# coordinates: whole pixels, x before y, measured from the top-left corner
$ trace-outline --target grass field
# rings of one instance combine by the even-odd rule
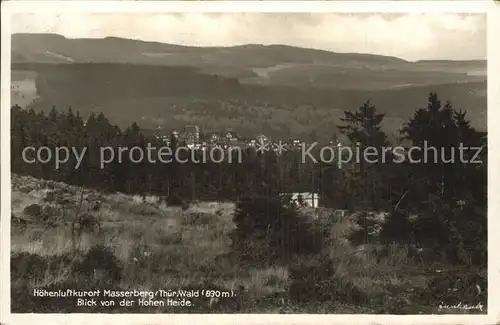
[[[60,183],[12,175],[12,225],[11,254],[11,282],[12,312],[96,312],[123,313],[127,312],[180,313],[397,313],[405,314],[434,313],[478,313],[477,308],[472,310],[440,308],[440,304],[466,303],[470,305],[482,304],[485,314],[487,293],[485,285],[474,280],[480,271],[452,267],[443,263],[425,263],[417,256],[412,256],[409,247],[394,244],[387,247],[376,245],[355,246],[345,238],[357,227],[349,216],[329,221],[330,210],[317,210],[319,217],[315,222],[322,223],[330,227],[331,246],[326,248],[321,256],[311,258],[299,257],[290,265],[248,265],[240,263],[231,251],[229,234],[235,226],[232,220],[236,204],[225,202],[199,202],[186,209],[166,206],[158,197],[150,196],[145,197],[117,194],[105,194]],[[32,295],[35,288],[54,290],[78,289],[149,290],[215,290],[229,293],[230,297],[211,298],[202,296],[191,298],[192,307],[142,307],[138,306],[120,307],[116,298],[116,307],[77,307],[75,298],[43,298]],[[101,225],[100,231],[81,235],[74,242],[70,229],[70,223],[77,211],[85,211],[90,203],[98,200],[104,202],[96,215]],[[33,205],[39,205],[38,215],[33,212]],[[27,225],[14,221],[19,218],[27,221]],[[482,292],[476,291],[478,283],[482,288]],[[325,268],[329,269],[328,277],[324,275]],[[79,204],[82,193],[84,200]]]

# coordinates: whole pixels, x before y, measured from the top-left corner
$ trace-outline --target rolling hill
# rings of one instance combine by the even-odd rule
[[[241,82],[280,85],[336,87],[365,89],[368,85],[377,83],[364,83],[363,80],[380,79],[385,82],[379,82],[378,88],[382,88],[404,84],[435,84],[456,82],[485,81],[486,61],[455,62],[451,61],[430,61],[410,62],[394,57],[356,53],[336,53],[323,50],[308,49],[282,45],[271,45],[267,46],[254,44],[229,47],[192,47],[111,37],[100,39],[70,39],[54,34],[14,34],[12,40],[12,63],[67,63],[118,63],[144,65],[177,66],[194,66],[207,73],[239,78]],[[342,81],[348,79],[347,84]]]
[[[101,39],[70,39],[55,34],[15,34],[12,39],[13,103],[39,110],[49,110],[53,105],[64,110],[70,106],[85,116],[93,112],[103,112],[122,127],[136,121],[146,128],[179,128],[186,124],[196,123],[206,130],[232,128],[249,135],[264,132],[277,136],[302,136],[314,132],[329,137],[342,115],[342,111],[355,109],[370,99],[386,116],[386,130],[392,134],[419,107],[425,106],[428,93],[435,90],[443,100],[451,100],[455,107],[467,110],[473,125],[480,129],[486,129],[486,61],[426,61],[410,62],[394,57],[354,53],[338,53],[280,45],[248,45],[229,47],[192,47],[109,37]]]

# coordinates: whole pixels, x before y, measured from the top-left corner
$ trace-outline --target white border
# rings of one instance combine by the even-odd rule
[[[495,191],[494,184],[500,184],[500,151],[500,128],[497,124],[500,119],[500,43],[500,4],[494,4],[492,0],[460,1],[263,1],[234,1],[194,2],[170,1],[166,2],[150,1],[45,1],[14,1],[2,2],[1,7],[1,117],[1,226],[0,259],[1,263],[0,284],[0,322],[10,324],[33,324],[78,323],[107,324],[111,323],[126,324],[184,324],[189,323],[218,324],[330,324],[335,321],[350,324],[367,324],[371,323],[392,324],[490,324],[500,322],[500,296],[499,275],[500,271],[498,250],[500,242],[498,232],[500,223],[496,221],[500,211],[499,191]],[[488,13],[488,116],[488,168],[488,283],[489,287],[488,308],[488,315],[418,315],[414,316],[378,315],[312,315],[230,314],[209,315],[203,314],[116,314],[10,314],[10,211],[11,205],[10,176],[10,24],[12,13],[62,12],[129,13],[190,12],[317,12],[361,13],[380,12],[445,12],[468,13]]]

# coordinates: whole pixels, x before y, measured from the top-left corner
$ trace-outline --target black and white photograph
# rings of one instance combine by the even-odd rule
[[[228,10],[231,2],[193,10],[133,11],[88,11],[64,10],[65,2],[53,2],[51,10],[10,13],[9,74],[1,74],[10,78],[10,90],[2,90],[2,129],[2,146],[10,146],[10,158],[2,157],[2,165],[10,163],[10,181],[2,171],[2,210],[10,205],[7,230],[2,222],[2,236],[9,236],[10,252],[3,251],[2,266],[9,265],[8,275],[10,314],[275,314],[488,315],[495,302],[487,297],[494,288],[488,280],[488,219],[492,217],[488,173],[488,119],[494,118],[488,103],[490,71],[487,11],[461,12],[427,11],[424,4],[406,12],[327,11],[267,12],[265,1],[254,5],[263,11]]]

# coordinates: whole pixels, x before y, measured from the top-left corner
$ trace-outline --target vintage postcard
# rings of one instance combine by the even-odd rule
[[[500,66],[500,6],[493,1],[224,1],[220,2],[144,1],[10,1],[2,3],[1,192],[1,324],[107,323],[134,324],[331,324],[335,322],[362,324],[493,324],[500,321],[498,219],[499,148]]]

